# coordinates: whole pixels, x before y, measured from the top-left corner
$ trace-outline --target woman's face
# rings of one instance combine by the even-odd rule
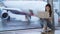
[[[49,11],[51,9],[49,8],[51,7],[47,6],[45,7],[46,11]]]

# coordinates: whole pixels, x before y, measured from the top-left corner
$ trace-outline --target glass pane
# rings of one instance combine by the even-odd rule
[[[38,12],[40,12],[40,11],[45,11],[45,6],[48,3],[46,2],[47,0],[36,1],[34,0],[34,1],[23,1],[23,0],[21,1],[19,0],[19,1],[14,1],[12,0],[10,1],[9,0],[7,1],[7,0],[2,1],[1,4],[0,4],[1,6],[0,6],[0,23],[1,25],[0,25],[0,28],[1,30],[0,31],[6,31],[6,30],[18,30],[19,29],[19,30],[24,30],[24,29],[34,29],[38,31],[40,31],[40,32],[37,33],[41,34],[41,28],[42,28],[42,25],[41,25],[43,22],[41,22],[40,18],[38,17]],[[35,34],[35,31],[33,30]],[[21,31],[24,32],[24,31]],[[36,29],[35,28],[36,28]],[[26,30],[25,30],[26,31]],[[5,33],[4,33],[5,34]]]
[[[59,23],[59,11],[60,13],[59,8],[59,1],[55,2],[53,2],[54,14],[55,26],[56,27],[60,26],[58,25]]]
[[[55,27],[55,34],[60,33],[60,0],[53,0],[53,2],[54,6],[53,4],[54,11],[54,15]]]

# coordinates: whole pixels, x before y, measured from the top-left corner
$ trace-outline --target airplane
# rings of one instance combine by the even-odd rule
[[[35,16],[30,14],[30,13],[23,12],[22,10],[15,8],[3,8],[1,15],[2,19],[5,19],[9,21],[12,17],[12,20],[14,18],[16,20],[26,21],[31,19],[32,21],[34,19],[39,20],[39,18]]]

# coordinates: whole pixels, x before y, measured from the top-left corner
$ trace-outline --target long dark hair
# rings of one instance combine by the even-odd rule
[[[52,13],[51,5],[50,4],[46,4],[45,8],[46,7],[48,6],[50,8],[49,12],[50,18]],[[46,12],[46,9],[45,10]]]

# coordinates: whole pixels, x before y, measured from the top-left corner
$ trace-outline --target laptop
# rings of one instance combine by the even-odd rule
[[[47,12],[38,12],[38,17],[41,18],[49,18],[49,13]]]

